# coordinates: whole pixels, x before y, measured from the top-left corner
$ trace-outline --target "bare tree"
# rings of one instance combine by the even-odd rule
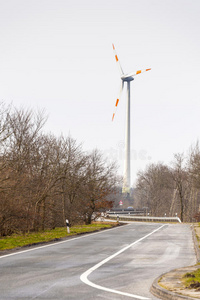
[[[61,147],[64,155],[61,163],[62,169],[62,174],[60,184],[60,194],[62,198],[63,224],[67,218],[71,224],[75,223],[79,220],[80,216],[77,208],[77,204],[80,198],[81,189],[84,178],[85,165],[86,161],[86,157],[82,151],[81,145],[77,145],[77,141],[70,137],[66,138],[67,139],[62,138],[62,145]]]
[[[174,181],[175,187],[179,201],[180,205],[180,217],[181,221],[183,221],[186,215],[187,207],[187,199],[188,193],[190,189],[189,175],[185,164],[185,159],[184,155],[179,153],[174,155],[174,160],[172,164],[171,174]]]
[[[187,167],[189,175],[191,187],[190,204],[190,213],[192,217],[199,214],[200,210],[200,155],[199,142],[197,141],[196,145],[191,147],[190,150],[188,157]]]
[[[1,156],[1,161],[4,160],[4,164],[6,167],[6,184],[4,188],[4,196],[7,200],[6,206],[9,207],[9,213],[4,213],[3,218],[5,227],[10,227],[9,231],[22,230],[24,231],[29,221],[31,215],[30,208],[29,193],[30,195],[29,184],[31,176],[30,170],[32,169],[32,164],[35,153],[34,152],[37,142],[38,136],[44,122],[44,117],[39,113],[35,115],[32,111],[26,111],[21,109],[19,110],[15,109],[6,113],[6,118],[9,128],[7,138],[4,142],[4,155]]]
[[[110,195],[114,193],[118,182],[118,178],[116,175],[116,163],[107,163],[105,158],[103,156],[98,150],[94,150],[88,157],[85,172],[85,178],[82,193],[81,199],[82,199],[80,203],[82,207],[82,213],[84,217],[84,221],[86,224],[90,224],[92,219],[92,214],[102,209],[111,208],[113,203],[108,197]]]
[[[152,164],[147,167],[145,171],[139,172],[137,180],[135,193],[136,205],[141,208],[142,207],[147,207],[151,214],[155,216],[161,216],[165,214],[169,215],[170,202],[172,191],[172,184],[170,176],[169,168],[165,165],[160,163],[156,164]]]

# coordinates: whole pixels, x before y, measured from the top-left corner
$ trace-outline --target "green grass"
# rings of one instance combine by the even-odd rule
[[[66,227],[56,228],[52,230],[46,230],[42,232],[38,232],[22,234],[13,234],[12,236],[8,236],[3,238],[0,238],[0,250],[7,250],[37,243],[46,242],[65,237],[94,231],[99,230],[105,228],[110,228],[117,225],[115,224],[117,223],[93,223],[89,225],[80,225],[74,226],[70,228],[70,234],[67,233],[67,229]]]
[[[191,286],[191,284],[198,283],[200,283],[200,268],[195,271],[190,273],[186,273],[183,277],[182,279],[184,284],[185,284],[185,286],[190,288]]]

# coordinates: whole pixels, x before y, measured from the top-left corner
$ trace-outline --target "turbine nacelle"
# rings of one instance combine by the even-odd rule
[[[123,75],[122,77],[121,75],[121,79],[126,82],[129,82],[134,80],[135,79],[131,76],[127,75]]]

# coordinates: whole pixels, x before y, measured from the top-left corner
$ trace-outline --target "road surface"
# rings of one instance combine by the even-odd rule
[[[0,300],[7,300],[15,299],[23,300],[33,299],[70,300],[94,300],[111,299],[115,300],[142,299],[158,299],[149,292],[152,283],[155,278],[164,273],[176,268],[185,266],[195,264],[196,260],[190,226],[181,224],[130,223],[131,224],[99,232],[81,236],[52,244],[38,247],[33,247],[27,250],[22,250],[8,255],[0,256]]]

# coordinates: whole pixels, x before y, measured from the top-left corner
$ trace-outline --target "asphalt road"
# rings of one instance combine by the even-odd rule
[[[17,299],[21,300],[28,299],[74,300],[111,299],[115,300],[136,299],[157,299],[149,291],[152,283],[155,278],[164,273],[176,268],[194,264],[196,263],[191,231],[190,226],[181,224],[167,224],[134,223],[120,227],[96,233],[81,236],[52,244],[21,251],[8,255],[0,256],[0,300]]]

